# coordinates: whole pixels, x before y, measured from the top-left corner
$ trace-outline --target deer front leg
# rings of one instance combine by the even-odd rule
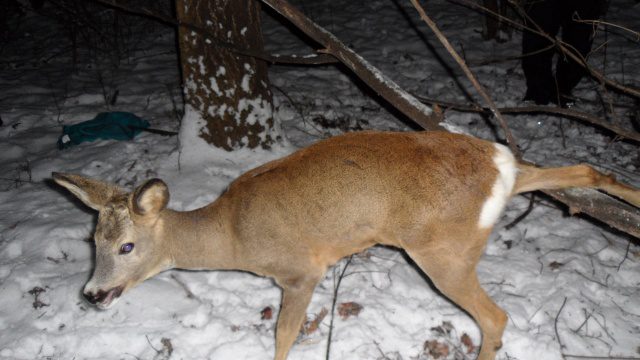
[[[275,360],[285,360],[289,351],[297,337],[306,318],[306,310],[316,285],[320,277],[309,278],[290,280],[279,282],[283,290],[282,303],[278,319],[276,334],[276,351]]]

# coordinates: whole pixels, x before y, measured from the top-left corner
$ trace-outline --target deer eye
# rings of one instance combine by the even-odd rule
[[[131,252],[134,248],[134,244],[132,243],[126,243],[122,245],[120,249],[120,254],[127,254]]]

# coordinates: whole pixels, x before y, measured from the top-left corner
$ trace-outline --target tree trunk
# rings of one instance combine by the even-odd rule
[[[232,52],[228,47],[220,47],[220,43],[233,44],[234,48],[262,51],[263,43],[260,21],[260,3],[254,0],[176,0],[178,20],[182,23],[192,26],[179,26],[179,41],[184,95],[187,111],[194,111],[202,121],[184,125],[185,121],[194,121],[194,116],[184,116],[181,133],[188,127],[189,136],[197,136],[209,144],[229,151],[240,148],[269,148],[280,136],[272,115],[272,96],[267,75],[267,64],[257,59]],[[181,135],[182,146],[188,146],[190,139],[186,139]],[[206,33],[198,31],[192,29],[205,29]]]

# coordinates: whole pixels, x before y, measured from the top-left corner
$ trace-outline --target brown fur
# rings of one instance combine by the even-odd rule
[[[275,360],[284,360],[300,329],[313,290],[327,268],[343,257],[363,250],[375,244],[386,244],[404,249],[444,294],[464,309],[478,322],[483,334],[482,347],[478,358],[484,360],[494,359],[508,317],[480,287],[475,270],[491,229],[477,226],[481,208],[490,195],[498,174],[493,161],[496,149],[493,143],[466,136],[440,132],[406,133],[362,132],[328,139],[250,171],[240,177],[212,204],[190,212],[178,212],[165,208],[169,194],[161,180],[151,180],[129,195],[119,195],[107,200],[95,193],[121,194],[120,190],[106,184],[72,175],[54,174],[54,179],[100,211],[97,235],[102,229],[123,227],[122,237],[108,246],[101,245],[101,239],[97,236],[97,257],[113,257],[113,274],[103,273],[104,292],[124,281],[128,288],[166,268],[201,269],[239,269],[274,278],[283,290],[282,306],[277,326]],[[546,169],[518,165],[519,173],[513,193],[538,189],[583,186],[603,189],[638,205],[639,190],[622,185],[586,166]],[[108,208],[122,203],[122,196],[128,196],[126,220],[110,214]],[[143,242],[132,253],[118,256],[116,250],[125,242]],[[96,272],[101,271],[98,259]]]

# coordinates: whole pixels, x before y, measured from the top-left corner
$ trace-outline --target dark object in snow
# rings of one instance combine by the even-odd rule
[[[92,141],[100,139],[131,140],[142,131],[146,131],[163,135],[175,135],[178,133],[162,130],[149,128],[150,124],[145,120],[129,112],[105,112],[97,115],[94,119],[68,126],[63,126],[63,132],[58,141],[58,149],[64,149],[77,144],[87,141]]]
[[[271,320],[273,315],[273,308],[270,306],[266,306],[261,312],[261,319],[264,320]]]
[[[345,320],[352,316],[358,316],[361,311],[362,311],[363,307],[363,306],[355,302],[344,302],[346,303],[341,303],[338,308],[338,312],[342,319]]]
[[[39,299],[40,294],[46,292],[46,289],[45,289],[41,287],[37,286],[32,289],[28,291],[28,293],[34,296],[34,301],[32,305],[34,309],[39,309],[43,307],[49,306],[50,305],[43,302]]]
[[[566,56],[558,56],[555,75],[552,71],[552,64],[555,51],[552,43],[544,37],[529,31],[523,31],[522,50],[523,55],[522,66],[526,78],[527,90],[524,100],[533,100],[536,104],[543,105],[552,102],[564,107],[569,103],[572,90],[586,73],[586,68]],[[523,6],[529,18],[526,25],[532,28],[536,28],[536,24],[541,28],[539,29],[555,39],[562,27],[562,41],[579,52],[582,57],[586,57],[591,48],[595,27],[587,23],[581,23],[575,20],[598,20],[606,11],[608,0],[568,0],[564,1],[548,0],[528,0]]]

